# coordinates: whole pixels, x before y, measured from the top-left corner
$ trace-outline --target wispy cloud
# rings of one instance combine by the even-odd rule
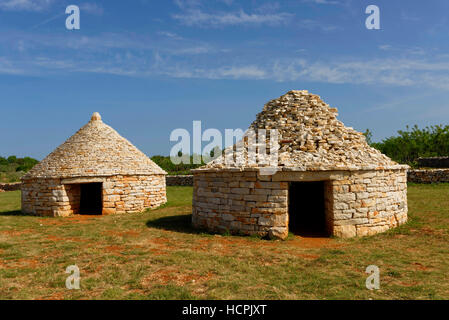
[[[67,16],[66,15],[65,13],[62,13],[55,15],[35,25],[31,27],[31,29],[35,29],[39,27],[47,24],[63,16]]]
[[[310,61],[302,59],[282,63],[278,62],[275,67],[274,74],[275,78],[281,81],[294,80],[299,80],[342,84],[346,83],[355,84],[378,85],[413,86],[429,86],[447,90],[449,89],[449,60],[440,60],[436,59],[428,60],[423,60],[399,58],[368,60],[348,59],[330,62],[318,61]]]
[[[201,2],[201,0],[174,0],[174,3],[181,9],[186,9],[194,7],[196,7],[200,6]]]
[[[302,0],[302,2],[305,2],[318,4],[331,5],[335,5],[342,4],[341,2],[334,0]]]
[[[0,0],[0,9],[2,10],[13,11],[41,11],[48,8],[54,1],[52,0]]]
[[[391,45],[385,44],[383,45],[379,45],[379,49],[385,51],[393,50],[392,49],[393,47]]]
[[[270,25],[276,25],[287,24],[294,15],[290,13],[280,12],[282,13],[269,13],[265,14],[253,13],[248,14],[242,10],[234,12],[207,13],[197,9],[186,10],[186,13],[174,14],[172,17],[187,26],[195,26],[214,27],[225,26],[248,25],[259,25],[263,24]]]
[[[389,52],[393,52],[396,54],[400,53],[406,55],[414,55],[423,56],[429,53],[424,49],[420,47],[416,46],[410,47],[406,47],[398,45],[392,46],[394,45],[387,44],[383,44],[378,46],[379,49],[383,51]]]
[[[104,10],[102,6],[96,3],[92,2],[93,3],[84,3],[79,6],[81,12],[85,12],[89,14],[101,16],[104,12]]]
[[[156,33],[160,34],[159,35],[172,39],[178,40],[182,40],[184,38],[182,37],[177,34],[173,32],[165,31],[160,31]]]
[[[297,27],[300,28],[308,30],[320,30],[324,32],[329,32],[339,30],[342,28],[340,27],[324,23],[322,21],[318,21],[307,19],[303,20],[301,20]]]
[[[44,57],[25,62],[20,60],[12,61],[0,57],[0,73],[13,74],[21,74],[25,70],[46,73],[58,71],[104,73],[128,76],[143,77],[165,76],[179,78],[234,79],[316,82],[322,83],[391,86],[430,87],[449,90],[449,59],[444,60],[390,59],[365,60],[353,59],[348,59],[336,61],[325,61],[305,59],[286,59],[277,61],[270,65],[259,65],[251,62],[214,63],[213,59],[200,63],[193,63],[189,61],[175,61],[169,53],[162,54],[158,52],[151,57],[133,54],[115,55],[102,60],[93,61],[87,58],[67,60]]]
[[[421,20],[421,18],[420,17],[408,12],[402,11],[400,15],[401,19],[408,22],[417,22]]]
[[[0,46],[13,49],[8,54],[6,50],[0,60],[0,74],[34,74],[49,75],[60,72],[79,72],[106,73],[137,77],[156,77],[160,76],[182,78],[227,79],[239,79],[313,82],[339,84],[353,84],[375,86],[393,86],[430,87],[449,90],[449,55],[443,55],[433,51],[412,47],[407,48],[385,44],[380,47],[385,58],[362,58],[349,55],[335,56],[328,60],[306,54],[299,58],[296,50],[280,52],[264,43],[244,48],[222,47],[206,42],[183,38],[172,31],[160,31],[156,34],[139,35],[133,34],[107,33],[90,36],[79,34],[39,34],[31,32],[22,32],[16,33],[6,32],[0,33]]]

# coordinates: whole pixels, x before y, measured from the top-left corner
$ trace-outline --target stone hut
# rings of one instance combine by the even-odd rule
[[[194,187],[192,221],[194,226],[216,232],[227,232],[285,239],[290,231],[299,235],[348,237],[373,235],[407,222],[407,166],[398,164],[367,144],[364,135],[345,125],[336,118],[338,111],[322,101],[319,96],[303,91],[292,91],[267,103],[249,128],[254,132],[264,129],[276,129],[279,135],[273,150],[277,150],[276,165],[249,162],[248,151],[252,144],[248,143],[248,132],[240,143],[240,152],[234,152],[233,157],[242,161],[227,161],[223,155],[204,166],[194,170]],[[258,152],[262,154],[260,144],[257,139]],[[265,148],[270,146],[266,141]],[[232,149],[238,150],[235,144]]]
[[[119,135],[114,129],[102,122],[101,117],[98,113],[94,113],[90,121],[76,133],[27,173],[22,179],[22,209],[23,213],[45,216],[69,216],[75,214],[91,214],[106,215],[111,214],[140,212],[147,208],[154,208],[166,202],[165,170],[163,170],[127,140]]]

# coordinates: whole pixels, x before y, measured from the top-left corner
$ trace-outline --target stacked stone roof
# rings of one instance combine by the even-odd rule
[[[305,171],[338,170],[364,170],[387,169],[399,169],[407,167],[396,163],[376,149],[369,146],[363,134],[350,127],[346,127],[341,121],[337,120],[337,109],[329,106],[317,95],[304,91],[295,91],[289,92],[282,96],[267,103],[249,128],[257,132],[257,129],[266,129],[268,134],[269,129],[277,129],[279,134],[278,143],[278,167],[285,170]],[[223,155],[198,170],[237,168],[255,168],[273,165],[248,162],[248,139],[244,138],[237,146],[243,144],[242,152],[238,152],[234,159],[241,159],[239,161],[225,163]],[[269,147],[269,138],[266,142],[267,150]]]
[[[58,178],[81,177],[111,176],[120,175],[141,175],[164,174],[167,173],[127,140],[118,134],[114,129],[102,122],[101,117],[98,113],[94,113],[90,121],[25,175],[23,179],[34,178]]]

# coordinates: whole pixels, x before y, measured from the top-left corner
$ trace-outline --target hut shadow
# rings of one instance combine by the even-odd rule
[[[186,215],[178,215],[162,217],[158,219],[154,220],[150,220],[145,223],[148,228],[153,228],[190,234],[199,234],[204,232],[203,230],[197,229],[192,226],[192,214]]]
[[[13,211],[8,211],[0,212],[0,216],[34,216],[36,215],[24,213],[23,212],[19,210],[15,210]]]

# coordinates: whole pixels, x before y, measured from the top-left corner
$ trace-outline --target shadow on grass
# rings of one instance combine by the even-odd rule
[[[199,234],[204,233],[204,230],[194,228],[192,225],[192,214],[186,215],[180,215],[168,216],[164,217],[154,220],[150,220],[146,222],[147,227],[179,232],[191,234]]]
[[[34,216],[34,215],[21,212],[20,210],[16,210],[14,211],[10,211],[0,212],[0,216]]]
[[[209,237],[213,236],[218,235],[226,237],[243,237],[247,239],[254,240],[266,240],[268,237],[250,236],[236,233],[224,232],[219,233],[202,228],[194,228],[192,225],[192,217],[191,213],[186,215],[180,215],[168,216],[153,220],[149,220],[146,224],[148,228],[154,228],[183,233],[190,234],[195,234]]]

